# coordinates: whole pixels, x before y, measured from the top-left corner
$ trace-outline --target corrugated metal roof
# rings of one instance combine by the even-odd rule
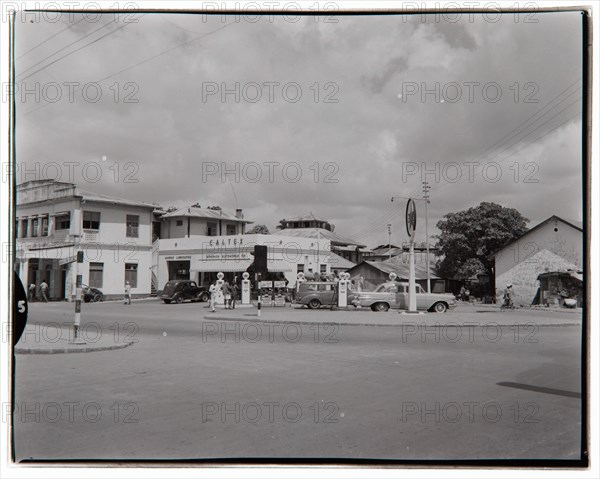
[[[188,217],[203,218],[223,220],[246,223],[252,223],[252,221],[245,220],[237,217],[233,214],[224,211],[193,207],[184,207],[162,215],[162,218],[169,218]]]
[[[356,264],[344,258],[343,257],[332,252],[328,257],[328,262],[331,268],[342,269],[348,269],[353,268]]]
[[[289,236],[317,239],[317,237],[331,241],[335,245],[341,244],[342,245],[355,245],[361,247],[367,246],[354,240],[340,236],[335,233],[322,228],[287,228],[285,229],[278,230],[278,234]]]
[[[290,217],[292,218],[286,218],[281,221],[290,222],[311,221],[316,221],[325,222],[331,224],[327,220],[316,217],[311,213],[309,215]]]
[[[119,198],[106,195],[103,195],[83,190],[77,188],[78,195],[81,196],[83,200],[88,201],[92,201],[109,203],[143,207],[155,209],[158,205],[138,201]]]
[[[394,261],[392,257],[392,261],[388,260],[383,262],[365,261],[361,264],[365,263],[387,274],[394,272],[398,277],[398,279],[409,280],[409,265],[398,261]],[[415,279],[420,280],[427,279],[427,270],[426,266],[419,263],[415,264]],[[430,269],[430,279],[440,279],[440,277],[435,274],[432,266]]]

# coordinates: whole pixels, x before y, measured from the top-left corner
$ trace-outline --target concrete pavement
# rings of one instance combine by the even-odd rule
[[[374,312],[367,308],[337,308],[333,309],[323,308],[316,310],[296,306],[283,308],[271,307],[263,308],[259,319],[256,309],[232,310],[217,309],[216,313],[208,312],[203,317],[208,320],[220,320],[299,324],[322,324],[382,327],[402,327],[417,324],[429,327],[475,327],[496,324],[502,327],[512,327],[516,324],[535,324],[539,326],[581,326],[582,322],[581,310],[551,310],[544,308],[522,308],[511,310],[502,310],[497,305],[459,304],[455,309],[442,313],[429,313],[409,314],[403,311],[391,310],[384,312]]]
[[[134,344],[136,341],[115,341],[114,337],[98,333],[93,335],[87,327],[85,337],[80,336],[77,340],[74,336],[74,329],[65,325],[55,324],[42,325],[33,323],[27,325],[21,337],[14,350],[15,354],[50,354],[73,353],[83,353],[115,350],[125,348]]]

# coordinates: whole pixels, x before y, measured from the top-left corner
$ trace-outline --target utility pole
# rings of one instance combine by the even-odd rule
[[[431,293],[430,267],[429,237],[428,234],[428,210],[427,206],[430,201],[429,198],[429,193],[430,187],[427,181],[423,181],[423,198],[425,202],[425,214],[426,218],[425,222],[426,242],[426,251],[427,259],[426,257],[427,280],[427,292]]]
[[[389,260],[393,259],[392,258],[391,247],[391,224],[387,224],[388,232],[388,252]]]

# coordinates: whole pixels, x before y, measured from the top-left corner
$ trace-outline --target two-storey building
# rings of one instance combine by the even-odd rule
[[[36,180],[18,184],[15,232],[16,242],[16,269],[25,287],[33,283],[38,287],[43,280],[49,285],[49,298],[55,300],[72,300],[75,294],[77,268],[84,284],[101,289],[107,298],[122,297],[126,280],[131,283],[133,297],[150,295],[151,285],[152,247],[152,229],[153,213],[157,205],[100,195],[82,190],[74,184],[49,180]],[[83,251],[84,263],[78,265],[74,262],[77,251]]]

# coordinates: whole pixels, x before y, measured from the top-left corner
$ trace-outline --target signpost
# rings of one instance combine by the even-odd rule
[[[409,265],[409,302],[408,313],[417,313],[416,300],[416,286],[415,275],[414,252],[414,238],[416,227],[416,220],[417,216],[415,203],[412,198],[408,200],[406,210],[406,229],[410,242]]]

